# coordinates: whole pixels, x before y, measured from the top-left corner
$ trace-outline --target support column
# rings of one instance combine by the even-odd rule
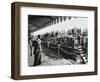
[[[62,22],[62,17],[60,17],[60,22]]]
[[[56,19],[54,19],[54,24],[56,24]]]
[[[59,23],[59,16],[57,19],[57,23]]]
[[[65,15],[64,17],[64,21],[66,21],[67,17]]]

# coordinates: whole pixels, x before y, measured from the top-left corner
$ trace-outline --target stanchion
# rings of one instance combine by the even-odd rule
[[[47,42],[47,47],[49,50],[49,46],[50,42]]]
[[[59,51],[60,47],[60,44],[58,44],[58,58],[60,58],[60,49]]]

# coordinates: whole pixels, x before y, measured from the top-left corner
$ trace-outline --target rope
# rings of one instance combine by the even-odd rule
[[[46,41],[41,41],[44,43],[49,43]],[[55,43],[49,42],[50,43],[54,44]]]
[[[49,45],[49,47],[54,48],[58,48],[58,45],[57,47],[53,47]]]
[[[72,48],[73,50],[73,47],[68,46],[64,46],[60,45],[63,47],[68,48]]]
[[[70,53],[63,50],[63,48],[59,47],[62,51],[65,52],[66,54],[71,54],[72,55],[72,54],[74,55],[73,53]],[[61,45],[62,47],[74,49],[72,47],[69,46],[63,46]],[[53,47],[53,46],[49,45],[49,47],[51,47],[51,48],[58,48],[58,46],[57,47]],[[49,42],[43,41],[43,42],[48,43]],[[78,52],[74,51],[74,53],[78,53]],[[54,44],[55,44],[50,42],[49,43]],[[76,50],[76,49],[75,49]],[[76,55],[75,56],[76,56]]]
[[[59,49],[61,49],[65,54],[70,54],[71,55],[77,56],[74,53],[78,53],[74,51],[74,53],[70,53],[65,51],[63,48],[60,47],[59,45]],[[83,60],[84,63],[86,63],[87,61],[86,59],[84,60],[84,58],[83,58],[84,56],[81,56],[81,60]],[[62,47],[65,47],[65,48],[70,48],[70,49],[73,49],[73,47],[70,47],[70,46],[63,46],[61,45]],[[53,47],[53,46],[49,45],[49,47],[54,48],[56,49],[57,48],[58,49],[58,46],[57,47]],[[48,44],[48,42],[45,41],[43,41],[43,43],[47,43]],[[50,42],[50,41],[49,44],[51,43],[51,44],[55,44]],[[82,49],[82,48],[78,48],[78,49]],[[84,47],[83,47],[84,48]],[[76,49],[75,49],[76,50]],[[85,57],[86,58],[86,57]]]
[[[49,46],[49,47],[54,48],[58,48],[58,46],[56,47],[52,47],[50,44]],[[41,42],[46,43],[48,44],[48,42],[44,41]],[[53,43],[49,42],[49,44],[52,43],[51,44],[55,44]]]
[[[70,53],[65,51],[60,47],[59,47],[61,50],[67,54],[73,55],[72,54],[75,56],[77,56],[73,53]]]

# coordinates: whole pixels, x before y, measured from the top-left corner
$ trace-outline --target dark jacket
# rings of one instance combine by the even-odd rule
[[[32,43],[32,45],[34,48],[38,48],[38,43],[35,39]]]

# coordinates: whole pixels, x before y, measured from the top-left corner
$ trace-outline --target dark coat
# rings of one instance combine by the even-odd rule
[[[38,43],[35,39],[32,43],[32,46],[37,49],[38,47]]]

